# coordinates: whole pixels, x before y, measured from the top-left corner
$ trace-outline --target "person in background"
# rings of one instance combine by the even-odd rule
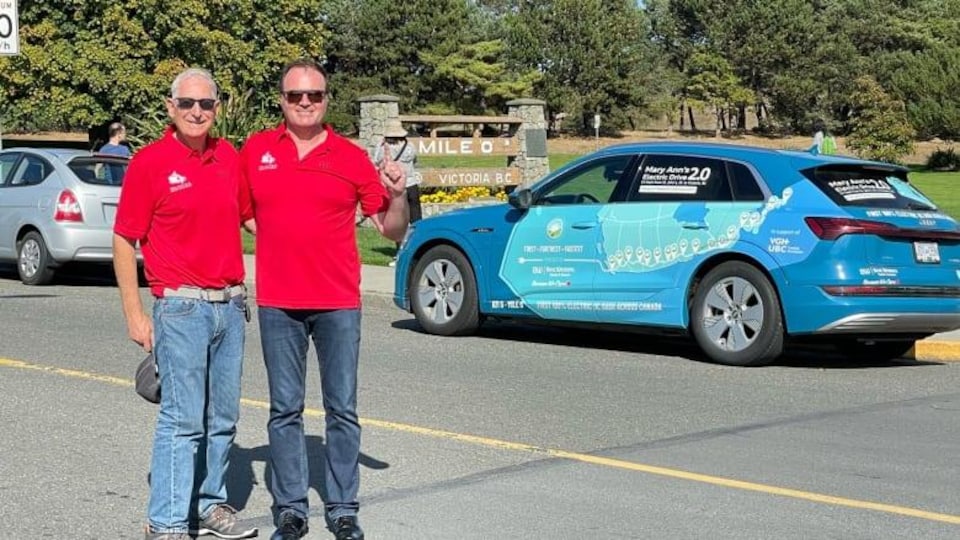
[[[421,219],[422,213],[420,201],[420,191],[419,186],[420,178],[415,169],[417,158],[416,148],[407,139],[407,132],[398,121],[390,121],[386,127],[382,144],[377,147],[374,157],[374,161],[377,166],[382,166],[384,162],[384,157],[388,155],[403,168],[406,178],[406,189],[410,220],[411,224]],[[396,255],[389,264],[392,268],[396,263]],[[399,241],[395,246],[399,249]]]
[[[815,132],[813,138],[813,143],[811,147],[811,151],[815,151],[816,154],[822,153],[822,147],[824,139],[824,127],[818,123],[815,127]]]
[[[308,533],[308,453],[303,421],[308,347],[311,338],[318,356],[325,425],[324,503],[327,526],[338,540],[361,540],[365,537],[358,521],[359,461],[361,433],[357,410],[358,370],[361,328],[361,267],[354,223],[358,206],[384,237],[399,242],[405,234],[409,220],[403,169],[387,157],[378,172],[365,151],[323,123],[329,100],[327,75],[320,63],[304,58],[285,65],[280,78],[279,98],[284,120],[278,127],[251,135],[240,152],[241,194],[250,198],[240,203],[245,226],[256,233],[256,280],[259,327],[270,395],[268,430],[272,494],[276,512],[275,540],[299,540]]]
[[[109,125],[108,131],[109,135],[109,141],[98,150],[98,153],[105,154],[115,155],[123,157],[130,157],[131,153],[129,148],[123,144],[126,138],[126,128],[121,122],[114,122]]]
[[[172,124],[160,139],[140,150],[129,164],[118,206],[113,237],[114,266],[129,337],[156,357],[162,390],[153,443],[146,540],[187,540],[193,536],[210,534],[227,540],[257,536],[257,528],[242,527],[227,500],[225,479],[240,410],[240,391],[247,308],[245,297],[237,152],[228,141],[209,136],[219,105],[217,86],[209,71],[193,68],[181,72],[174,80],[165,105]],[[139,292],[135,245],[141,243],[146,276],[154,300],[152,318],[144,312]]]

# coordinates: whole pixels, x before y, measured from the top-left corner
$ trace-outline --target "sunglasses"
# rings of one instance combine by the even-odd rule
[[[201,110],[206,111],[213,111],[217,103],[217,99],[207,98],[202,99],[186,98],[172,98],[172,99],[180,110],[191,110],[195,104],[199,104]]]
[[[299,104],[305,95],[311,103],[316,104],[323,102],[327,96],[327,90],[300,90],[298,91],[289,91],[283,92],[283,95],[289,104]]]

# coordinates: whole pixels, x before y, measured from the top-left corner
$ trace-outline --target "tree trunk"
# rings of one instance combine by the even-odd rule
[[[723,108],[718,106],[715,110],[715,116],[716,120],[715,127],[715,138],[720,138],[721,134],[721,128],[724,121]]]
[[[679,106],[679,129],[682,133],[685,127],[685,105],[682,101]]]
[[[687,110],[689,117],[691,133],[692,132],[695,134],[697,132],[697,128],[695,123],[694,116],[693,108],[688,106]]]

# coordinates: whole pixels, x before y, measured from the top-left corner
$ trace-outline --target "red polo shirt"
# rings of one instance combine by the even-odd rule
[[[363,214],[369,216],[386,210],[389,204],[389,196],[366,152],[326,127],[326,140],[300,160],[296,146],[282,123],[278,128],[260,132],[249,138],[240,152],[241,183],[246,185],[250,200],[247,204],[241,198],[241,210],[246,220],[254,216],[257,225],[256,246],[257,305],[268,307],[296,309],[354,309],[360,306],[360,262],[355,233],[355,214],[359,204]]]
[[[146,275],[153,295],[161,297],[164,288],[177,288],[184,285],[208,288],[221,288],[242,283],[244,278],[240,227],[239,178],[237,167],[237,151],[227,140],[209,138],[203,154],[191,150],[174,136],[173,128],[169,128],[161,138],[137,152],[131,161],[124,179],[114,227],[115,233],[128,239],[140,241]]]

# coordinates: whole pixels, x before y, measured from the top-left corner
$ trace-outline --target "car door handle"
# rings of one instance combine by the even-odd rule
[[[708,228],[708,225],[704,222],[681,222],[680,224],[682,228],[686,229],[699,230],[703,230]]]
[[[578,222],[573,224],[572,223],[572,229],[583,230],[594,228],[600,224],[597,222]]]

